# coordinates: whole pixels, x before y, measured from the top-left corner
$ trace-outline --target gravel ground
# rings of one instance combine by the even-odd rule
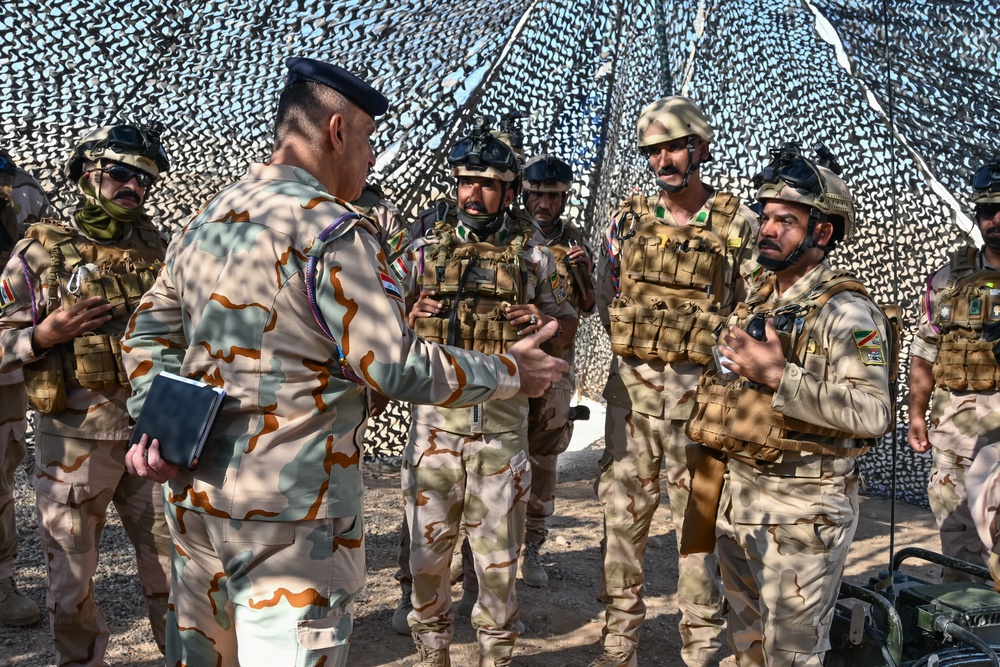
[[[598,441],[582,451],[563,454],[556,515],[552,521],[552,536],[542,552],[550,574],[550,586],[538,590],[517,582],[526,631],[518,641],[515,664],[521,667],[585,666],[599,654],[601,606],[595,599],[600,573],[601,515],[593,490],[593,479],[602,444]],[[382,464],[366,466],[366,505],[368,582],[358,601],[350,667],[404,666],[413,663],[412,639],[394,634],[388,625],[400,594],[392,575],[395,570],[395,547],[402,508],[397,467]],[[107,660],[114,666],[150,667],[164,664],[149,631],[131,547],[112,506],[101,544],[102,555],[96,580],[97,598],[111,626],[112,638]],[[676,590],[676,546],[669,509],[665,507],[655,515],[646,561],[648,617],[643,629],[639,658],[643,667],[673,667],[679,665],[678,611],[673,597]],[[880,499],[864,499],[859,530],[849,559],[848,576],[854,583],[865,583],[887,565],[890,502]],[[19,588],[42,606],[45,598],[45,572],[37,534],[32,492],[20,470],[17,474],[16,509],[21,540],[18,567]],[[0,667],[37,667],[54,664],[47,622],[25,628],[0,627]],[[909,546],[937,547],[933,519],[928,510],[899,503],[896,508],[896,549]],[[451,658],[456,667],[476,665],[475,636],[467,619],[458,620]],[[736,664],[731,656],[721,663],[725,667]],[[457,586],[453,592],[456,599],[462,594]],[[927,577],[926,567],[915,571]]]

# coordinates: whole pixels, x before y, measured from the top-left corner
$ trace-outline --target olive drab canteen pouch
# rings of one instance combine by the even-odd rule
[[[671,363],[687,359],[702,366],[713,361],[712,348],[715,344],[718,330],[727,318],[716,312],[704,311],[697,304],[689,302],[671,309],[662,301],[646,307],[627,297],[619,297],[611,302],[608,308],[610,323],[610,338],[612,351],[620,356],[634,357],[644,361],[660,360]]]
[[[972,247],[958,250],[953,256],[951,264],[952,274],[938,298],[938,309],[933,315],[932,323],[939,331],[937,357],[931,369],[937,386],[954,391],[988,391],[1000,388],[1000,368],[992,351],[994,343],[983,339],[983,328],[1000,322],[1000,273],[992,269],[977,270],[975,263],[976,250]]]
[[[75,363],[75,377],[80,386],[95,391],[110,391],[120,386],[125,387],[130,386],[121,357],[121,351],[118,338],[106,335],[86,334],[72,340]]]

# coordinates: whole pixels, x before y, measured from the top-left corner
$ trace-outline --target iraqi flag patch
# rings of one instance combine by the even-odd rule
[[[886,363],[884,350],[882,340],[878,331],[872,330],[854,330],[852,334],[860,355],[861,360],[866,365],[885,365]]]
[[[16,298],[12,286],[7,277],[3,277],[0,281],[0,314],[10,305],[16,302]]]
[[[381,279],[384,292],[391,297],[402,301],[403,299],[401,292],[393,279],[387,274],[380,271],[380,279]]]
[[[390,268],[400,281],[405,280],[408,275],[409,275],[410,271],[406,261],[404,261],[402,257],[398,257],[395,261],[391,263]]]

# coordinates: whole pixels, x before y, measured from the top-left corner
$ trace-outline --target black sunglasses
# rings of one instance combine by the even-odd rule
[[[993,219],[1000,211],[1000,204],[994,204],[981,204],[976,206],[975,211],[977,219],[982,220]]]
[[[535,183],[543,183],[554,184],[558,182],[572,182],[573,175],[572,170],[568,165],[558,160],[551,159],[544,159],[533,163],[525,168],[525,178],[528,182]]]
[[[140,170],[136,170],[121,164],[113,164],[109,166],[100,168],[99,171],[103,172],[116,182],[124,184],[134,178],[139,186],[143,188],[147,188],[153,183],[154,177],[150,174]]]
[[[508,146],[491,135],[474,134],[459,141],[451,150],[447,160],[450,166],[464,165],[474,170],[485,170],[488,166],[505,171],[517,171],[516,156]]]

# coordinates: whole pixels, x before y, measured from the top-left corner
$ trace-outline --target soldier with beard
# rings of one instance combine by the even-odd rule
[[[518,397],[485,402],[468,408],[413,406],[410,440],[404,452],[402,484],[411,549],[409,563],[413,578],[410,626],[419,655],[418,667],[448,667],[453,627],[450,588],[450,562],[461,524],[466,524],[479,594],[471,616],[479,639],[481,667],[508,666],[521,627],[515,588],[517,561],[524,537],[526,501],[531,482],[527,440],[528,400]],[[556,320],[560,328],[550,342],[558,347],[572,342],[577,320],[550,253],[533,241],[531,224],[510,214],[520,175],[519,160],[505,137],[480,124],[452,147],[448,161],[457,180],[457,225],[442,220],[414,243],[416,264],[411,274],[420,284],[420,295],[410,312],[410,324],[425,338],[487,352],[502,352],[512,343]]]
[[[928,487],[929,500],[938,525],[943,554],[981,565],[989,556],[989,551],[979,538],[970,510],[975,499],[968,496],[965,477],[981,451],[1000,442],[1000,370],[993,352],[995,342],[1000,336],[1000,158],[991,159],[977,171],[972,182],[976,220],[985,244],[979,251],[971,245],[954,252],[949,263],[928,277],[920,325],[912,345],[909,384],[909,444],[916,452],[932,451],[932,466]],[[946,581],[967,578],[962,573],[946,568],[941,577]],[[928,428],[927,408],[932,406]]]
[[[131,433],[130,419],[125,404],[132,391],[121,364],[119,342],[130,316],[162,265],[166,244],[143,209],[150,187],[170,166],[160,140],[160,128],[122,124],[92,131],[78,143],[66,164],[65,173],[83,194],[83,205],[65,223],[50,218],[30,227],[7,263],[0,287],[0,373],[23,369],[29,404],[39,413],[35,436],[35,486],[40,535],[48,572],[47,605],[58,665],[103,666],[110,628],[95,601],[93,578],[98,564],[98,547],[109,503],[114,503],[136,552],[139,575],[156,643],[163,649],[170,576],[170,535],[165,521],[160,484],[127,475],[124,459]]]

